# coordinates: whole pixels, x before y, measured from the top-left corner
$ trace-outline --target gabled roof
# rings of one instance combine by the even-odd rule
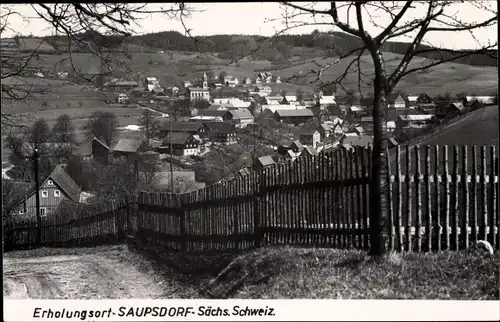
[[[226,113],[230,113],[233,117],[235,119],[252,119],[253,117],[252,113],[247,109],[238,109],[234,110],[230,110]]]
[[[286,109],[281,110],[277,110],[275,113],[280,117],[309,117],[307,116],[313,117],[314,115],[314,113],[309,109]]]
[[[227,134],[235,132],[235,128],[234,124],[226,122],[203,122],[209,134]]]
[[[184,132],[170,132],[165,138],[162,142],[162,146],[168,146],[170,143],[175,144],[185,144],[188,139],[192,136],[190,133]]]
[[[165,131],[170,131],[171,127],[173,132],[192,132],[197,131],[203,126],[201,122],[176,122],[171,124],[171,125],[167,122],[168,123],[164,124],[163,129]]]
[[[399,119],[405,121],[419,121],[432,120],[436,119],[436,116],[433,114],[419,114],[417,115],[399,115]]]
[[[465,107],[463,103],[461,102],[452,102],[451,101],[450,106],[456,108],[458,111],[463,112],[465,109]]]
[[[349,144],[353,146],[367,146],[372,145],[373,141],[373,137],[368,135],[361,135],[359,136],[347,136],[343,139],[342,144]]]
[[[132,139],[120,139],[113,149],[113,152],[122,152],[133,153],[138,152],[138,151],[141,146],[143,142],[142,140]]]
[[[313,156],[317,156],[318,154],[317,150],[311,147],[307,146],[302,150],[301,155],[302,156],[303,154],[307,154]]]
[[[88,156],[92,155],[93,151],[92,150],[92,146],[93,142],[96,142],[102,146],[109,151],[110,149],[105,143],[95,137],[91,137],[89,138],[88,138],[80,144],[80,146],[76,149],[75,154],[82,156]]]
[[[204,110],[199,112],[199,116],[203,116],[218,117],[222,117],[226,114],[227,110]]]
[[[294,145],[300,150],[304,148],[303,144],[298,140],[294,140],[294,142],[293,140],[290,146]]]
[[[266,155],[268,156],[264,156],[257,158],[258,162],[263,166],[268,166],[276,163],[271,155]]]

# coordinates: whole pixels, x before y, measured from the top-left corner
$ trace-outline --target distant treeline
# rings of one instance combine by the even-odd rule
[[[126,40],[128,43],[153,50],[194,52],[196,51],[218,53],[220,58],[231,59],[246,54],[251,54],[254,59],[268,59],[274,61],[287,61],[291,56],[294,47],[313,48],[323,51],[328,55],[336,55],[359,47],[362,41],[357,38],[340,32],[321,33],[316,30],[310,34],[292,35],[282,35],[272,38],[254,35],[217,35],[206,37],[189,37],[175,31],[169,31],[133,36]],[[496,49],[490,52],[494,57],[484,54],[477,54],[455,60],[454,62],[470,65],[489,66],[497,66]],[[88,34],[83,37],[96,43],[100,46],[104,45],[110,47],[121,45],[122,38],[117,37],[96,34]],[[410,44],[401,42],[387,42],[384,51],[400,54],[404,54]],[[418,56],[433,59],[448,59],[453,57],[454,53],[439,51],[418,54]],[[56,47],[60,47],[65,38],[59,37],[52,37],[46,41]],[[432,47],[422,45],[419,49],[423,50],[432,49]]]

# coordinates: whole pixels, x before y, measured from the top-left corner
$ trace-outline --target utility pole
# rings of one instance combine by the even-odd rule
[[[39,167],[38,162],[39,156],[38,151],[35,147],[34,152],[33,158],[34,166],[35,177],[36,201],[36,206],[37,228],[37,245],[41,245],[41,225],[40,206],[40,193],[39,188],[40,190],[39,175]]]

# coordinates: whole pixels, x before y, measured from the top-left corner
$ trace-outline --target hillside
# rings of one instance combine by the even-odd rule
[[[116,53],[115,57],[126,61],[130,72],[120,74],[133,78],[148,76],[156,76],[164,86],[171,86],[179,83],[183,80],[193,80],[202,76],[203,72],[217,76],[223,71],[240,79],[247,77],[255,77],[258,72],[268,71],[281,77],[283,81],[294,76],[302,76],[292,82],[307,90],[315,87],[314,81],[317,77],[313,74],[306,75],[313,70],[318,70],[318,65],[324,65],[332,62],[336,58],[324,57],[302,59],[298,56],[294,56],[287,63],[278,63],[267,60],[243,60],[237,63],[230,64],[230,60],[222,59],[215,53],[202,53],[171,51],[166,51],[162,53],[135,52],[131,54],[131,60],[123,54]],[[487,94],[496,92],[498,84],[497,67],[474,66],[456,63],[445,63],[426,71],[411,74],[401,80],[396,90],[408,92],[427,92],[430,96],[448,93],[452,95],[465,92],[471,94]],[[33,58],[32,65],[43,69],[71,71],[71,66],[66,53],[57,54],[41,54]],[[100,68],[100,60],[94,55],[87,53],[76,53],[72,55],[74,65],[82,72],[91,74]],[[333,80],[342,74],[347,66],[354,57],[343,60],[323,72],[323,81],[329,81]],[[384,55],[389,72],[394,69],[402,55],[387,52]],[[345,87],[352,91],[358,92],[356,72],[351,72],[343,83]],[[371,74],[373,68],[369,57],[363,55],[361,69],[367,74]],[[416,67],[431,63],[427,58],[415,59],[409,67]],[[365,85],[364,90],[371,89]]]
[[[497,156],[498,154],[498,147],[499,121],[498,106],[489,106],[472,112],[464,118],[455,123],[451,123],[449,127],[443,129],[429,137],[425,137],[421,140],[416,139],[414,144],[427,145],[447,145],[451,146],[456,145],[495,145],[497,148]]]

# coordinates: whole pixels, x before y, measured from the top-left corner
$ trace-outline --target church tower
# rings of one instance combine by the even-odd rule
[[[206,73],[204,73],[203,76],[203,86],[204,90],[206,88],[208,88],[208,79]]]

